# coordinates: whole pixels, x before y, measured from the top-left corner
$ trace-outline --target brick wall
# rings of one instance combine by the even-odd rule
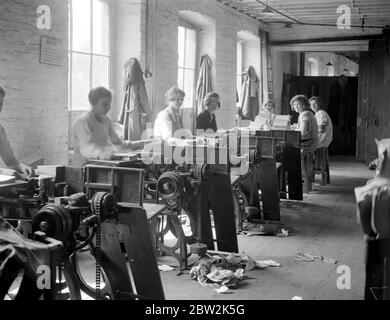
[[[1,0],[0,5],[0,83],[8,93],[0,120],[4,126],[17,156],[21,158],[30,154],[37,154],[45,158],[47,164],[62,163],[66,162],[68,145],[68,46],[68,2],[64,0],[46,0],[44,4],[39,0]],[[112,87],[114,94],[112,118],[116,119],[121,106],[123,81],[122,70],[123,63],[130,57],[139,58],[142,68],[146,68],[146,56],[154,76],[145,81],[155,116],[165,107],[164,94],[170,87],[177,84],[177,31],[180,11],[190,11],[201,15],[206,19],[213,22],[213,26],[201,29],[200,33],[202,38],[198,52],[199,56],[206,52],[211,57],[213,65],[212,70],[214,89],[222,96],[222,107],[218,115],[218,124],[220,128],[228,128],[234,125],[236,97],[236,54],[237,32],[244,30],[256,35],[260,24],[224,6],[217,1],[203,0],[149,0],[149,10],[150,24],[147,25],[146,0],[116,0],[113,12],[112,45]],[[47,36],[62,40],[62,67],[39,64],[41,36]],[[50,5],[52,18],[52,30],[38,30],[36,26],[37,8],[41,4]]]
[[[113,106],[111,116],[113,120],[117,120],[123,101],[123,88],[124,84],[123,73],[123,67],[125,62],[130,58],[138,58],[143,69],[145,69],[145,35],[146,31],[145,20],[145,1],[139,0],[116,0],[113,7],[112,26],[113,26],[111,35],[112,37],[112,74]]]
[[[7,94],[0,120],[6,131],[15,153],[19,158],[34,154],[44,157],[47,164],[64,163],[67,158],[68,112],[67,108],[68,102],[68,8],[67,1],[61,0],[31,0],[1,0],[0,5],[0,85],[5,89]],[[40,64],[40,36],[46,36],[62,40],[62,67]],[[36,23],[38,16],[36,12],[38,6],[44,4],[51,7],[52,30],[38,30]]]
[[[206,40],[215,39],[213,52],[208,52],[212,59],[213,67],[213,80],[214,90],[220,94],[222,107],[217,116],[217,119],[219,128],[229,128],[235,125],[236,103],[236,90],[237,32],[242,30],[246,30],[257,36],[259,24],[255,21],[232,11],[216,1],[204,0],[165,0],[156,2],[154,8],[155,9],[153,22],[154,26],[155,60],[154,68],[153,72],[155,76],[153,80],[155,88],[156,99],[154,107],[156,113],[165,107],[164,94],[169,88],[177,83],[177,66],[178,62],[177,45],[177,31],[179,20],[179,12],[182,10],[191,11],[200,14],[204,17],[215,22],[215,37],[210,37]]]

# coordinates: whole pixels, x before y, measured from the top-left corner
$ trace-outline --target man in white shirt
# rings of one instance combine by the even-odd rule
[[[329,147],[329,146],[333,139],[333,126],[330,117],[327,112],[322,109],[323,104],[321,98],[314,96],[309,100],[311,108],[315,113],[315,117],[317,121],[318,127],[318,141],[316,149]]]
[[[72,165],[76,165],[81,166],[85,164],[87,159],[97,159],[108,160],[112,158],[115,152],[137,148],[139,144],[124,141],[118,136],[113,127],[111,119],[107,115],[111,108],[112,96],[111,92],[107,89],[103,87],[92,88],[89,94],[89,101],[92,107],[90,111],[77,118],[73,126],[73,137],[75,150],[72,161]]]

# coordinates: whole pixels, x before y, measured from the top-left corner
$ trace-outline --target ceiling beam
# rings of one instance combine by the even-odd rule
[[[351,36],[335,37],[315,38],[301,39],[293,40],[271,41],[270,40],[270,45],[275,46],[287,45],[302,44],[318,43],[323,42],[336,42],[341,41],[362,40],[384,39],[386,37],[382,34],[374,34],[376,35],[371,35]]]

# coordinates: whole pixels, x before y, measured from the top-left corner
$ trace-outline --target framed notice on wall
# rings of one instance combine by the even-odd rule
[[[57,39],[45,37],[43,35],[41,38],[40,62],[40,63],[58,66],[62,66],[62,41]]]

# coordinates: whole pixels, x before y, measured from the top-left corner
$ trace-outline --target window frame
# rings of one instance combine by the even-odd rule
[[[243,77],[244,59],[244,49],[243,45],[245,41],[239,38],[237,41],[237,54],[236,73],[236,84],[238,84],[239,77],[240,79],[241,87],[237,87],[236,90],[236,91],[238,95],[238,101],[236,101],[236,107],[239,107],[240,105],[240,100],[242,84]],[[240,50],[240,58],[238,54]],[[241,62],[241,64],[239,67],[239,62]],[[239,69],[241,70],[238,74]]]
[[[108,86],[111,87],[112,83],[112,77],[113,51],[112,49],[113,41],[111,41],[113,33],[113,29],[112,25],[113,21],[113,16],[114,4],[113,0],[99,0],[108,4],[108,55],[93,53],[94,35],[93,4],[95,0],[90,0],[90,45],[89,52],[78,51],[73,49],[73,36],[74,32],[73,27],[73,2],[78,0],[69,0],[69,42],[68,46],[69,68],[68,72],[69,76],[68,83],[68,110],[71,112],[81,112],[89,110],[89,106],[78,106],[74,109],[72,92],[73,88],[73,74],[72,76],[73,68],[73,53],[88,56],[90,60],[89,81],[89,89],[92,89],[94,61],[93,57],[103,57],[108,58]]]
[[[183,77],[183,88],[180,88],[180,84],[178,83],[179,88],[184,91],[185,85],[185,70],[191,70],[194,74],[193,79],[193,83],[192,92],[193,90],[192,99],[192,106],[185,106],[183,105],[182,109],[189,109],[196,110],[196,95],[197,77],[199,72],[198,63],[199,58],[198,55],[198,51],[199,45],[198,40],[199,30],[196,26],[192,24],[187,21],[180,18],[178,25],[178,31],[180,26],[186,30],[189,29],[195,31],[195,50],[194,54],[195,56],[195,60],[194,69],[185,67],[186,63],[185,55],[186,51],[187,35],[185,31],[184,48],[183,63],[184,67],[179,67],[179,60],[177,66],[178,67],[177,74],[179,74],[179,70],[184,70]],[[179,52],[179,44],[178,46],[178,54]],[[188,94],[186,91],[186,95]]]

